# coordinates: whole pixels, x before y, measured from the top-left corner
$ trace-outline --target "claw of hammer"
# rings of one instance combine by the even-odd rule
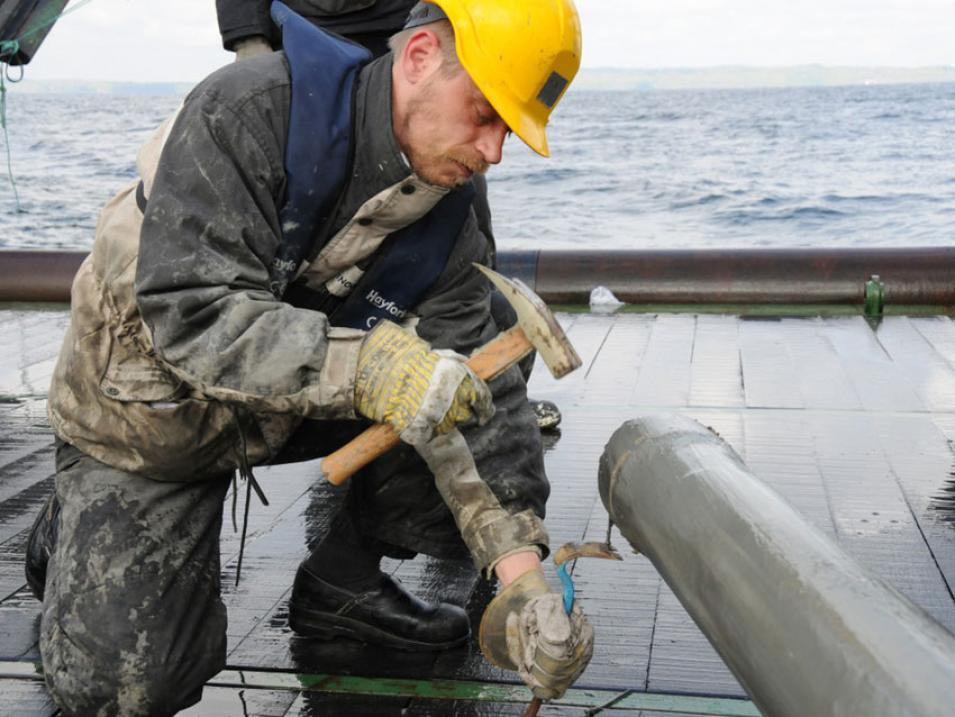
[[[554,555],[554,561],[557,568],[557,573],[563,587],[564,610],[569,614],[574,604],[574,585],[571,577],[567,571],[567,565],[569,561],[582,557],[589,557],[622,561],[620,554],[607,542],[590,542],[584,543],[570,542],[558,549]]]

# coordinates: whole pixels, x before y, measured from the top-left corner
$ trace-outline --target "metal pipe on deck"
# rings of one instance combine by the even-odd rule
[[[590,291],[596,286],[607,286],[620,300],[629,303],[726,304],[863,304],[866,282],[875,274],[884,282],[886,303],[909,305],[955,305],[955,283],[951,279],[955,266],[955,247],[877,248],[848,248],[651,250],[637,251],[540,251],[535,258],[525,255],[520,258],[526,276],[533,265],[533,283],[527,282],[547,303],[587,303]],[[502,273],[508,274],[508,253],[498,255]]]
[[[546,302],[554,304],[588,304],[591,290],[597,286],[607,286],[622,301],[633,304],[853,304],[862,306],[866,298],[866,283],[876,274],[882,281],[882,300],[889,305],[955,306],[955,247],[924,247],[920,248],[776,249],[731,249],[595,251],[498,251],[498,269],[506,276],[516,276],[529,285]],[[68,301],[70,282],[86,252],[0,251],[0,301]]]
[[[87,254],[82,252],[24,250],[16,251],[0,251],[0,301],[9,302],[69,302],[71,285],[77,270]]]
[[[625,423],[613,434],[600,460],[599,486],[603,503],[624,537],[650,560],[764,714],[779,717],[879,715],[883,717],[948,716],[955,712],[955,637],[897,591],[866,570],[819,530],[812,526],[781,497],[752,474],[732,448],[710,430],[682,415],[653,415]]]

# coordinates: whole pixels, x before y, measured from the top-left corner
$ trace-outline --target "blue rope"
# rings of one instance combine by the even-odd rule
[[[10,66],[7,61],[1,58],[13,58],[19,51],[21,42],[32,36],[41,30],[52,25],[60,18],[81,8],[93,0],[82,0],[63,12],[50,12],[35,25],[21,34],[18,38],[7,41],[0,41],[0,126],[3,130],[8,178],[13,189],[17,214],[22,212],[18,191],[12,169],[12,158],[6,118],[6,82],[15,83],[21,81],[24,75],[23,65],[21,69],[20,77],[15,80],[8,74]]]
[[[563,591],[563,603],[566,614],[570,614],[575,601],[575,590],[573,581],[567,570],[569,564],[565,562],[557,567],[557,573],[562,585]]]

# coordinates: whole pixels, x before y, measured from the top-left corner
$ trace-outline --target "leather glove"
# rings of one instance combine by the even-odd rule
[[[594,635],[593,630],[576,602],[569,615],[564,610],[562,596],[551,589],[540,571],[531,569],[501,591],[487,607],[481,622],[479,638],[480,647],[487,660],[496,666],[515,671],[532,690],[535,696],[547,700],[561,697],[585,669],[592,656]]]
[[[458,424],[475,417],[482,425],[494,414],[491,390],[466,366],[464,357],[451,351],[432,351],[426,342],[388,321],[381,321],[366,335],[359,352],[355,384],[355,408],[358,413],[377,422],[391,425],[402,440],[413,445],[419,445],[430,440],[436,434],[447,433]]]

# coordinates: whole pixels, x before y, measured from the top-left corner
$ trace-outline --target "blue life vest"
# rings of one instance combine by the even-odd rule
[[[322,30],[277,1],[271,5],[272,17],[282,30],[283,44],[291,72],[291,107],[285,161],[287,181],[285,202],[280,211],[282,240],[270,270],[271,291],[281,299],[301,263],[311,254],[324,226],[332,221],[337,201],[344,188],[353,161],[353,99],[358,71],[372,57],[366,49]],[[319,305],[334,325],[368,329],[381,318],[399,321],[421,301],[442,272],[470,211],[474,190],[470,184],[448,193],[429,213],[416,222],[386,238],[369,267],[350,294],[343,299],[325,295]]]

